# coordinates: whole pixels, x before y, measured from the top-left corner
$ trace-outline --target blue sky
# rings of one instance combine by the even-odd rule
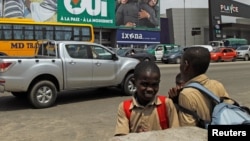
[[[184,0],[160,0],[160,13],[163,14],[166,12],[166,9],[173,8],[183,8],[184,6]],[[185,0],[185,7],[188,8],[208,8],[208,0]],[[250,5],[250,0],[233,0],[236,1]]]

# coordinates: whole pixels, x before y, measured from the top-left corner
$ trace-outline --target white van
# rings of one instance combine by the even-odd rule
[[[214,48],[210,45],[193,45],[189,47],[198,47],[196,46],[201,47],[203,47],[208,49],[210,53],[213,49]]]

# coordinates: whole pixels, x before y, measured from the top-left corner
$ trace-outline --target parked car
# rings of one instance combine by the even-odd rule
[[[155,58],[155,60],[160,61],[163,56],[163,54],[168,53],[168,51],[174,48],[178,48],[179,46],[180,45],[170,44],[154,44],[149,46],[145,49],[149,54],[150,54],[154,56]]]
[[[128,57],[135,58],[141,61],[155,61],[155,57],[152,55],[148,53],[143,49],[139,48],[119,48],[118,50],[117,48],[117,52],[116,50],[117,55],[124,57]]]
[[[208,49],[210,53],[213,49],[216,49],[214,48],[210,45],[193,45],[189,47],[203,47]]]
[[[164,54],[161,60],[163,64],[164,63],[172,63],[179,64],[181,60],[181,58],[184,52],[184,48],[180,47],[179,48],[175,48],[171,50],[169,50],[169,52]]]
[[[245,59],[243,60],[248,61],[249,60],[250,50],[250,45],[241,45],[243,46],[239,46],[236,50],[237,54],[237,58],[240,59]]]
[[[219,48],[217,48],[211,51],[210,53],[211,57],[211,61],[219,62],[224,61],[235,61],[237,57],[237,54],[235,50],[231,48],[221,47]]]

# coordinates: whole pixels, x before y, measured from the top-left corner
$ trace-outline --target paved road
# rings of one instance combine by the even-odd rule
[[[0,141],[104,141],[113,136],[115,124],[117,107],[122,100],[129,98],[128,96],[122,96],[119,90],[115,89],[111,89],[107,90],[93,90],[62,93],[59,96],[55,106],[47,109],[32,109],[26,100],[21,100],[14,97],[8,93],[2,94],[0,96]],[[250,62],[223,62],[221,63],[212,63],[207,73],[210,77],[221,81],[225,86],[232,97],[241,103],[250,107],[250,91],[249,87],[250,79]],[[179,70],[179,65],[159,64],[162,75],[160,89],[159,93],[166,95],[167,90],[174,84],[174,79],[175,75]]]

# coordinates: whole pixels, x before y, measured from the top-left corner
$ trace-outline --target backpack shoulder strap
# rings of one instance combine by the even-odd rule
[[[168,122],[168,115],[166,109],[167,109],[166,106],[165,102],[166,98],[165,96],[158,96],[158,97],[162,103],[162,105],[161,103],[158,107],[157,105],[157,110],[160,123],[162,129],[167,129],[169,127]],[[127,119],[130,119],[131,114],[131,110],[129,109],[132,102],[132,99],[128,99],[128,100],[123,101],[123,105],[124,111],[126,115]]]
[[[131,112],[130,109],[129,109],[132,102],[132,99],[128,99],[127,101],[126,99],[123,103],[124,112],[125,112],[127,119],[130,119]]]
[[[194,88],[200,91],[203,95],[207,96],[213,100],[217,103],[221,102],[220,101],[220,99],[209,90],[199,83],[197,82],[193,82],[189,83],[190,84],[184,86],[183,88]],[[202,119],[201,119],[199,115],[195,112],[188,109],[177,104],[175,104],[176,108],[181,111],[188,114],[193,116],[197,121],[198,122],[197,125],[199,127],[204,128],[207,126],[205,125],[209,123],[210,122]]]
[[[199,83],[197,82],[192,82],[187,85],[183,87],[185,88],[190,87],[197,89],[203,94],[207,95],[208,96],[214,100],[218,103],[220,103],[220,98],[215,95],[209,90]]]
[[[193,116],[197,121],[197,125],[198,127],[205,128],[206,124],[210,121],[206,121],[200,118],[200,117],[197,113],[186,108],[177,104],[175,104],[176,109],[183,112]]]
[[[160,123],[162,129],[167,129],[169,127],[168,122],[168,114],[166,109],[167,109],[165,102],[166,98],[166,96],[158,96],[158,97],[162,103],[162,105],[161,103],[158,107],[157,105],[157,110]]]

